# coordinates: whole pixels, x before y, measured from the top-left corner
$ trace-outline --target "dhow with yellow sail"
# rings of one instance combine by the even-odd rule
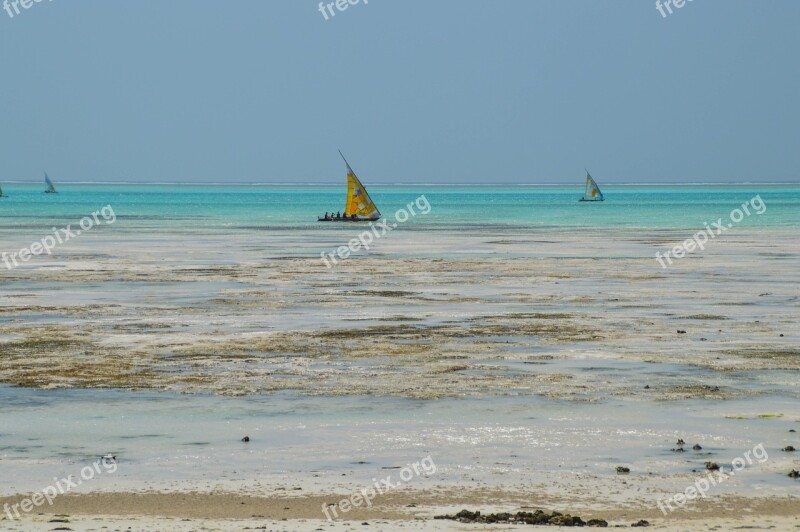
[[[583,202],[587,202],[604,201],[604,196],[600,190],[596,182],[592,177],[587,170],[586,175],[585,192],[583,197],[579,201]]]
[[[347,171],[347,184],[348,188],[345,208],[344,212],[330,213],[325,213],[324,217],[319,217],[317,221],[326,222],[362,222],[375,221],[381,219],[381,214],[369,195],[367,191],[354,172],[341,151],[339,152],[346,165]]]

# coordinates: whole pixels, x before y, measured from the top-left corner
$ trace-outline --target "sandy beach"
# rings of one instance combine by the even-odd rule
[[[479,525],[432,519],[435,515],[452,512],[453,508],[476,507],[498,511],[534,510],[545,505],[549,508],[563,508],[564,504],[531,494],[486,491],[475,492],[414,492],[388,497],[372,509],[354,510],[347,521],[329,521],[319,518],[319,506],[331,498],[323,496],[275,498],[255,498],[232,494],[213,495],[190,493],[169,495],[159,494],[112,494],[62,498],[51,510],[52,514],[38,515],[17,523],[0,521],[0,530],[53,530],[60,526],[77,531],[98,530],[105,527],[123,530],[287,530],[309,531],[318,530],[530,530],[528,525]],[[571,513],[606,520],[611,527],[627,527],[642,520],[648,521],[652,529],[669,531],[692,530],[739,530],[743,528],[782,530],[793,530],[800,525],[795,498],[768,500],[733,497],[698,505],[695,511],[677,517],[666,519],[658,512],[629,509],[600,510],[571,507]],[[504,504],[495,503],[502,498]]]

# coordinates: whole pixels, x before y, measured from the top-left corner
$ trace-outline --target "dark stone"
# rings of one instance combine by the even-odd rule
[[[251,441],[249,436],[245,436],[241,441],[246,443]]]
[[[630,473],[630,468],[622,466],[618,466],[615,471],[619,474],[625,474]]]
[[[650,523],[648,521],[644,520],[641,520],[637,522],[632,524],[631,523],[631,527],[646,527],[650,526]]]
[[[548,513],[538,509],[535,513],[521,511],[514,514],[506,512],[482,515],[479,511],[474,512],[463,510],[454,515],[445,515],[435,516],[434,519],[454,520],[464,523],[507,524],[549,525],[575,527],[588,526],[605,527],[609,526],[606,521],[594,519],[587,522],[577,516],[556,512]]]
[[[681,446],[685,445],[685,441],[682,439],[678,439],[676,443],[676,445]]]
[[[677,334],[686,334],[686,331],[684,330],[677,330]]]
[[[454,516],[458,519],[462,519],[475,520],[479,518],[480,516],[480,512],[471,512],[467,510],[463,510]]]
[[[793,447],[794,446],[789,445],[783,449],[783,451],[788,452],[793,452],[797,450]]]
[[[693,450],[698,451],[702,450],[702,446],[698,445],[700,444],[696,444],[693,446]]]
[[[710,462],[705,462],[705,468],[710,471],[715,471],[720,469],[720,467],[718,464],[708,461]]]
[[[791,478],[795,478],[794,479],[800,478],[800,472],[797,471],[797,470],[793,470],[787,475]]]

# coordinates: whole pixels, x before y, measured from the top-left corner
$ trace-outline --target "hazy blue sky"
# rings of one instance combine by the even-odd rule
[[[0,180],[40,180],[44,168],[58,181],[342,182],[343,174],[336,148],[341,148],[366,183],[545,183],[581,181],[585,165],[603,182],[800,181],[800,77],[797,30],[800,8],[798,0],[694,0],[664,19],[650,0],[373,0],[353,6],[326,22],[313,0],[44,0],[12,18],[0,10]]]

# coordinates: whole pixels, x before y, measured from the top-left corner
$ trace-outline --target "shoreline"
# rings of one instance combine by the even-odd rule
[[[569,502],[569,494],[553,497],[541,494],[479,489],[454,488],[434,491],[406,490],[384,494],[372,507],[355,508],[334,521],[335,525],[350,526],[377,520],[429,529],[433,526],[447,528],[466,526],[470,529],[509,529],[511,525],[462,525],[453,521],[433,520],[434,516],[455,513],[463,509],[484,513],[544,510],[548,512],[557,511],[587,519],[608,520],[609,526],[626,525],[645,519],[656,529],[678,529],[683,526],[718,526],[729,521],[740,527],[747,525],[761,525],[771,522],[787,526],[800,526],[799,497],[758,497],[724,496],[695,501],[685,510],[666,515],[656,508],[632,505],[622,506],[596,501]],[[0,516],[0,530],[12,530],[15,524],[46,525],[53,518],[68,520],[70,529],[87,522],[96,527],[99,522],[110,523],[132,518],[152,524],[164,524],[173,520],[214,521],[221,528],[241,529],[245,524],[262,525],[266,520],[286,525],[291,524],[331,525],[320,509],[335,500],[340,494],[275,497],[262,497],[233,493],[213,493],[178,492],[174,493],[102,493],[60,496],[39,515],[28,515],[18,522]],[[15,502],[15,498],[0,498],[0,506]]]

